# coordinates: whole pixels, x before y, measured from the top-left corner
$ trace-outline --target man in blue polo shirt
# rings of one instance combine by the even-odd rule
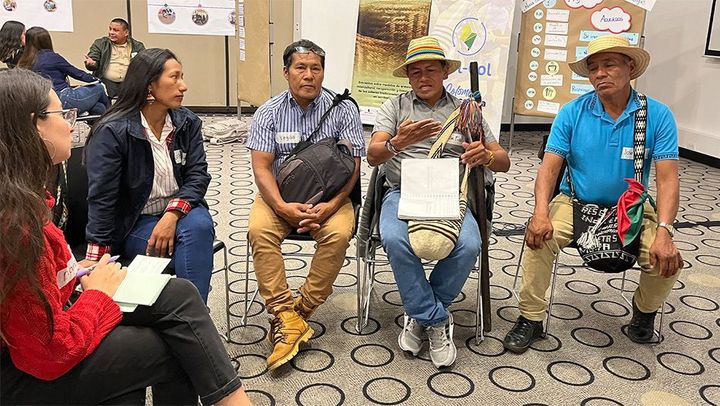
[[[504,340],[505,349],[520,354],[542,335],[542,324],[547,308],[545,295],[550,283],[553,259],[558,249],[569,245],[573,235],[573,212],[567,176],[563,175],[560,194],[552,199],[552,192],[563,162],[567,162],[577,199],[587,203],[614,205],[627,187],[624,179],[634,177],[633,149],[635,113],[640,107],[637,92],[630,86],[630,81],[640,76],[648,66],[651,56],[639,47],[631,47],[625,37],[610,35],[590,41],[586,58],[570,63],[570,68],[579,75],[588,77],[595,90],[568,103],[560,111],[553,123],[544,158],[535,183],[535,210],[526,235],[527,248],[523,260],[523,274],[519,306],[521,315]],[[628,337],[635,342],[646,343],[652,340],[656,312],[669,294],[683,264],[682,259],[672,239],[674,231],[673,224],[678,209],[679,194],[677,130],[672,113],[666,105],[647,97],[646,157],[642,182],[647,188],[651,161],[655,161],[657,192],[657,214],[647,204],[640,239],[640,254],[637,262],[642,268],[639,285],[633,297],[633,315],[627,330]]]
[[[308,139],[333,101],[334,94],[323,88],[325,53],[320,47],[308,40],[301,40],[288,45],[283,55],[285,77],[290,89],[270,99],[256,111],[249,134],[247,146],[251,151],[253,173],[259,191],[249,214],[248,234],[253,253],[253,261],[260,294],[264,298],[268,313],[274,316],[269,334],[274,349],[267,360],[270,369],[274,369],[284,364],[297,354],[300,343],[308,341],[313,333],[306,320],[332,293],[332,286],[343,264],[355,222],[353,209],[349,196],[360,174],[360,159],[365,153],[364,134],[358,110],[352,102],[342,102],[331,111],[312,141],[332,137],[351,141],[356,170],[344,187],[329,201],[311,205],[284,201],[280,194],[276,179],[280,165],[298,143]],[[288,286],[280,244],[293,229],[310,233],[318,244],[306,279],[295,299]]]

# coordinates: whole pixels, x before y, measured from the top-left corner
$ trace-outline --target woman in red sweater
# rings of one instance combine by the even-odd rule
[[[72,305],[67,303],[78,282],[76,275],[78,267],[60,230],[49,221],[49,208],[54,204],[43,186],[50,167],[67,159],[70,155],[74,111],[62,109],[61,103],[50,82],[27,70],[0,71],[0,233],[0,339],[1,349],[0,404],[145,404],[145,388],[152,385],[154,405],[197,405],[198,395],[203,404],[246,405],[250,403],[197,290],[185,279],[171,279],[153,306],[139,306],[134,312],[123,314],[111,298],[128,271],[116,264],[109,264],[106,255],[91,273],[79,279],[83,291]]]

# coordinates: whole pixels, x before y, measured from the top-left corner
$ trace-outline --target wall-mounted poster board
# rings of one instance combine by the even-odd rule
[[[709,25],[708,29],[708,33],[705,50],[705,55],[709,56],[720,57],[720,0],[713,0],[712,8],[711,8]]]
[[[573,73],[567,64],[587,55],[587,45],[589,41],[600,36],[611,34],[621,34],[628,38],[631,45],[640,46],[645,22],[646,12],[651,6],[637,6],[638,0],[522,0],[521,5],[522,17],[519,42],[517,76],[513,109],[515,114],[548,117],[554,118],[562,106],[577,97],[593,89],[589,81]]]
[[[148,18],[148,33],[202,35],[234,36],[236,20],[235,0],[204,0],[200,2],[193,0],[147,0]]]
[[[240,1],[237,5],[238,17],[238,29],[242,21],[242,36],[239,42],[239,51],[237,65],[238,93],[237,97],[238,103],[245,102],[255,106],[260,106],[269,99],[271,94],[270,71],[269,61],[270,57],[270,31],[269,27],[270,15],[270,1],[256,0],[244,2]]]
[[[2,8],[0,8],[0,26],[9,20],[21,21],[27,28],[35,26],[42,27],[49,31],[64,32],[73,32],[73,5],[72,0],[2,0]]]

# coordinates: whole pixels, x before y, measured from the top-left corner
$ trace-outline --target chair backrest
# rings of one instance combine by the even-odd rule
[[[87,200],[88,186],[88,179],[86,169],[82,164],[82,160],[84,147],[77,147],[72,149],[70,157],[67,162],[67,188],[68,190],[66,204],[68,211],[68,219],[65,230],[65,238],[75,253],[77,248],[86,245],[86,237],[85,230],[88,220],[87,216],[88,208]]]

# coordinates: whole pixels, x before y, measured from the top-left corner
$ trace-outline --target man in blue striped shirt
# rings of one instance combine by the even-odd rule
[[[252,166],[259,192],[250,212],[248,234],[253,253],[253,261],[260,293],[265,300],[267,310],[273,317],[269,337],[275,347],[267,360],[269,368],[274,369],[284,364],[297,354],[300,343],[307,342],[313,333],[306,320],[332,292],[332,286],[342,266],[354,226],[354,213],[349,195],[359,177],[360,159],[365,153],[363,130],[358,111],[351,102],[341,103],[331,111],[319,130],[313,137],[312,142],[331,137],[351,141],[356,168],[350,179],[337,195],[328,201],[314,205],[284,201],[280,194],[276,179],[280,165],[299,142],[308,139],[332,103],[334,94],[323,87],[325,53],[320,47],[308,40],[300,40],[289,45],[283,53],[284,73],[289,89],[266,102],[255,113],[246,146],[251,150]],[[294,229],[300,232],[309,232],[318,244],[305,283],[300,287],[298,297],[294,299],[287,283],[281,248],[282,241]]]

